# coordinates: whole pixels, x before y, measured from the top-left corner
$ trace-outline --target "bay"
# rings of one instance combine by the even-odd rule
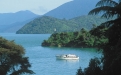
[[[51,34],[23,34],[7,33],[0,33],[0,37],[1,36],[7,39],[8,40],[14,40],[16,44],[22,45],[24,48],[26,52],[26,55],[25,56],[29,57],[29,62],[31,63],[32,67],[30,69],[34,71],[36,74],[33,75],[76,75],[77,69],[79,69],[81,67],[83,69],[87,67],[88,67],[89,62],[91,58],[97,57],[101,57],[102,54],[96,51],[96,49],[90,48],[68,48],[60,47],[62,48],[56,47],[42,47],[41,44],[43,41],[44,40],[48,39],[50,35]],[[58,54],[75,54],[79,56],[81,58],[78,60],[56,60],[55,56]]]

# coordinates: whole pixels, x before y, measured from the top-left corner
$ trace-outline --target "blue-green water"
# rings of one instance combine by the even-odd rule
[[[25,56],[29,57],[29,60],[32,66],[31,69],[32,70],[37,74],[33,74],[36,75],[76,75],[77,69],[79,69],[81,67],[83,69],[87,67],[89,63],[89,60],[92,58],[96,57],[100,57],[101,55],[101,53],[98,53],[95,49],[89,48],[91,49],[87,48],[65,48],[49,47],[42,47],[41,44],[43,40],[48,39],[48,36],[49,38],[50,34],[22,34],[6,33],[0,33],[0,37],[1,36],[9,40],[13,40],[18,44],[22,45],[25,49],[26,50],[26,54]],[[69,60],[70,61],[62,60],[56,60],[55,55],[57,55],[58,54],[75,54],[79,56],[80,57],[79,61]]]

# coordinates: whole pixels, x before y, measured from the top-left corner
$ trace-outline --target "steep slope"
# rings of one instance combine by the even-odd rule
[[[82,16],[67,20],[65,19],[58,19],[53,17],[45,16],[38,18],[37,18],[34,20],[30,22],[25,25],[15,33],[20,34],[45,34],[57,32],[70,32],[79,31],[83,28],[88,29],[86,30],[90,30],[93,26],[93,24],[98,25],[99,25],[103,22],[107,20],[103,19],[99,18],[101,17],[95,16],[91,16],[87,15],[89,16]]]
[[[95,4],[99,1],[97,0],[92,0],[94,1],[90,0],[74,0],[70,2],[68,2],[60,6],[55,9],[54,9],[51,11],[45,14],[46,16],[50,16],[62,19],[63,18],[69,19],[72,18],[84,15],[87,15],[89,11],[93,9],[95,6]]]

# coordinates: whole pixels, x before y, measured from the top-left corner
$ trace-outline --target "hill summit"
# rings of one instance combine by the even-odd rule
[[[12,33],[17,31],[19,29],[25,24],[37,17],[38,17],[40,16],[33,13],[31,11],[25,10],[27,11],[20,11],[13,13],[0,13],[0,32],[10,32],[8,33],[12,32]]]
[[[57,18],[63,19],[64,18],[69,19],[80,16],[85,15],[87,15],[89,11],[93,9],[95,6],[95,4],[99,1],[97,0],[74,0],[69,2],[68,2],[56,8],[45,14],[45,16],[51,16]]]

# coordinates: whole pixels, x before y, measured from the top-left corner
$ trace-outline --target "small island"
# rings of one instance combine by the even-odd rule
[[[68,32],[54,33],[50,36],[48,40],[44,40],[42,44],[42,46],[51,47],[73,47],[88,48],[93,48],[100,47],[104,45],[108,42],[108,40],[106,36],[106,31],[109,29],[102,25],[99,26],[95,27],[97,26],[95,26],[89,31],[83,28],[79,31],[73,32]]]

